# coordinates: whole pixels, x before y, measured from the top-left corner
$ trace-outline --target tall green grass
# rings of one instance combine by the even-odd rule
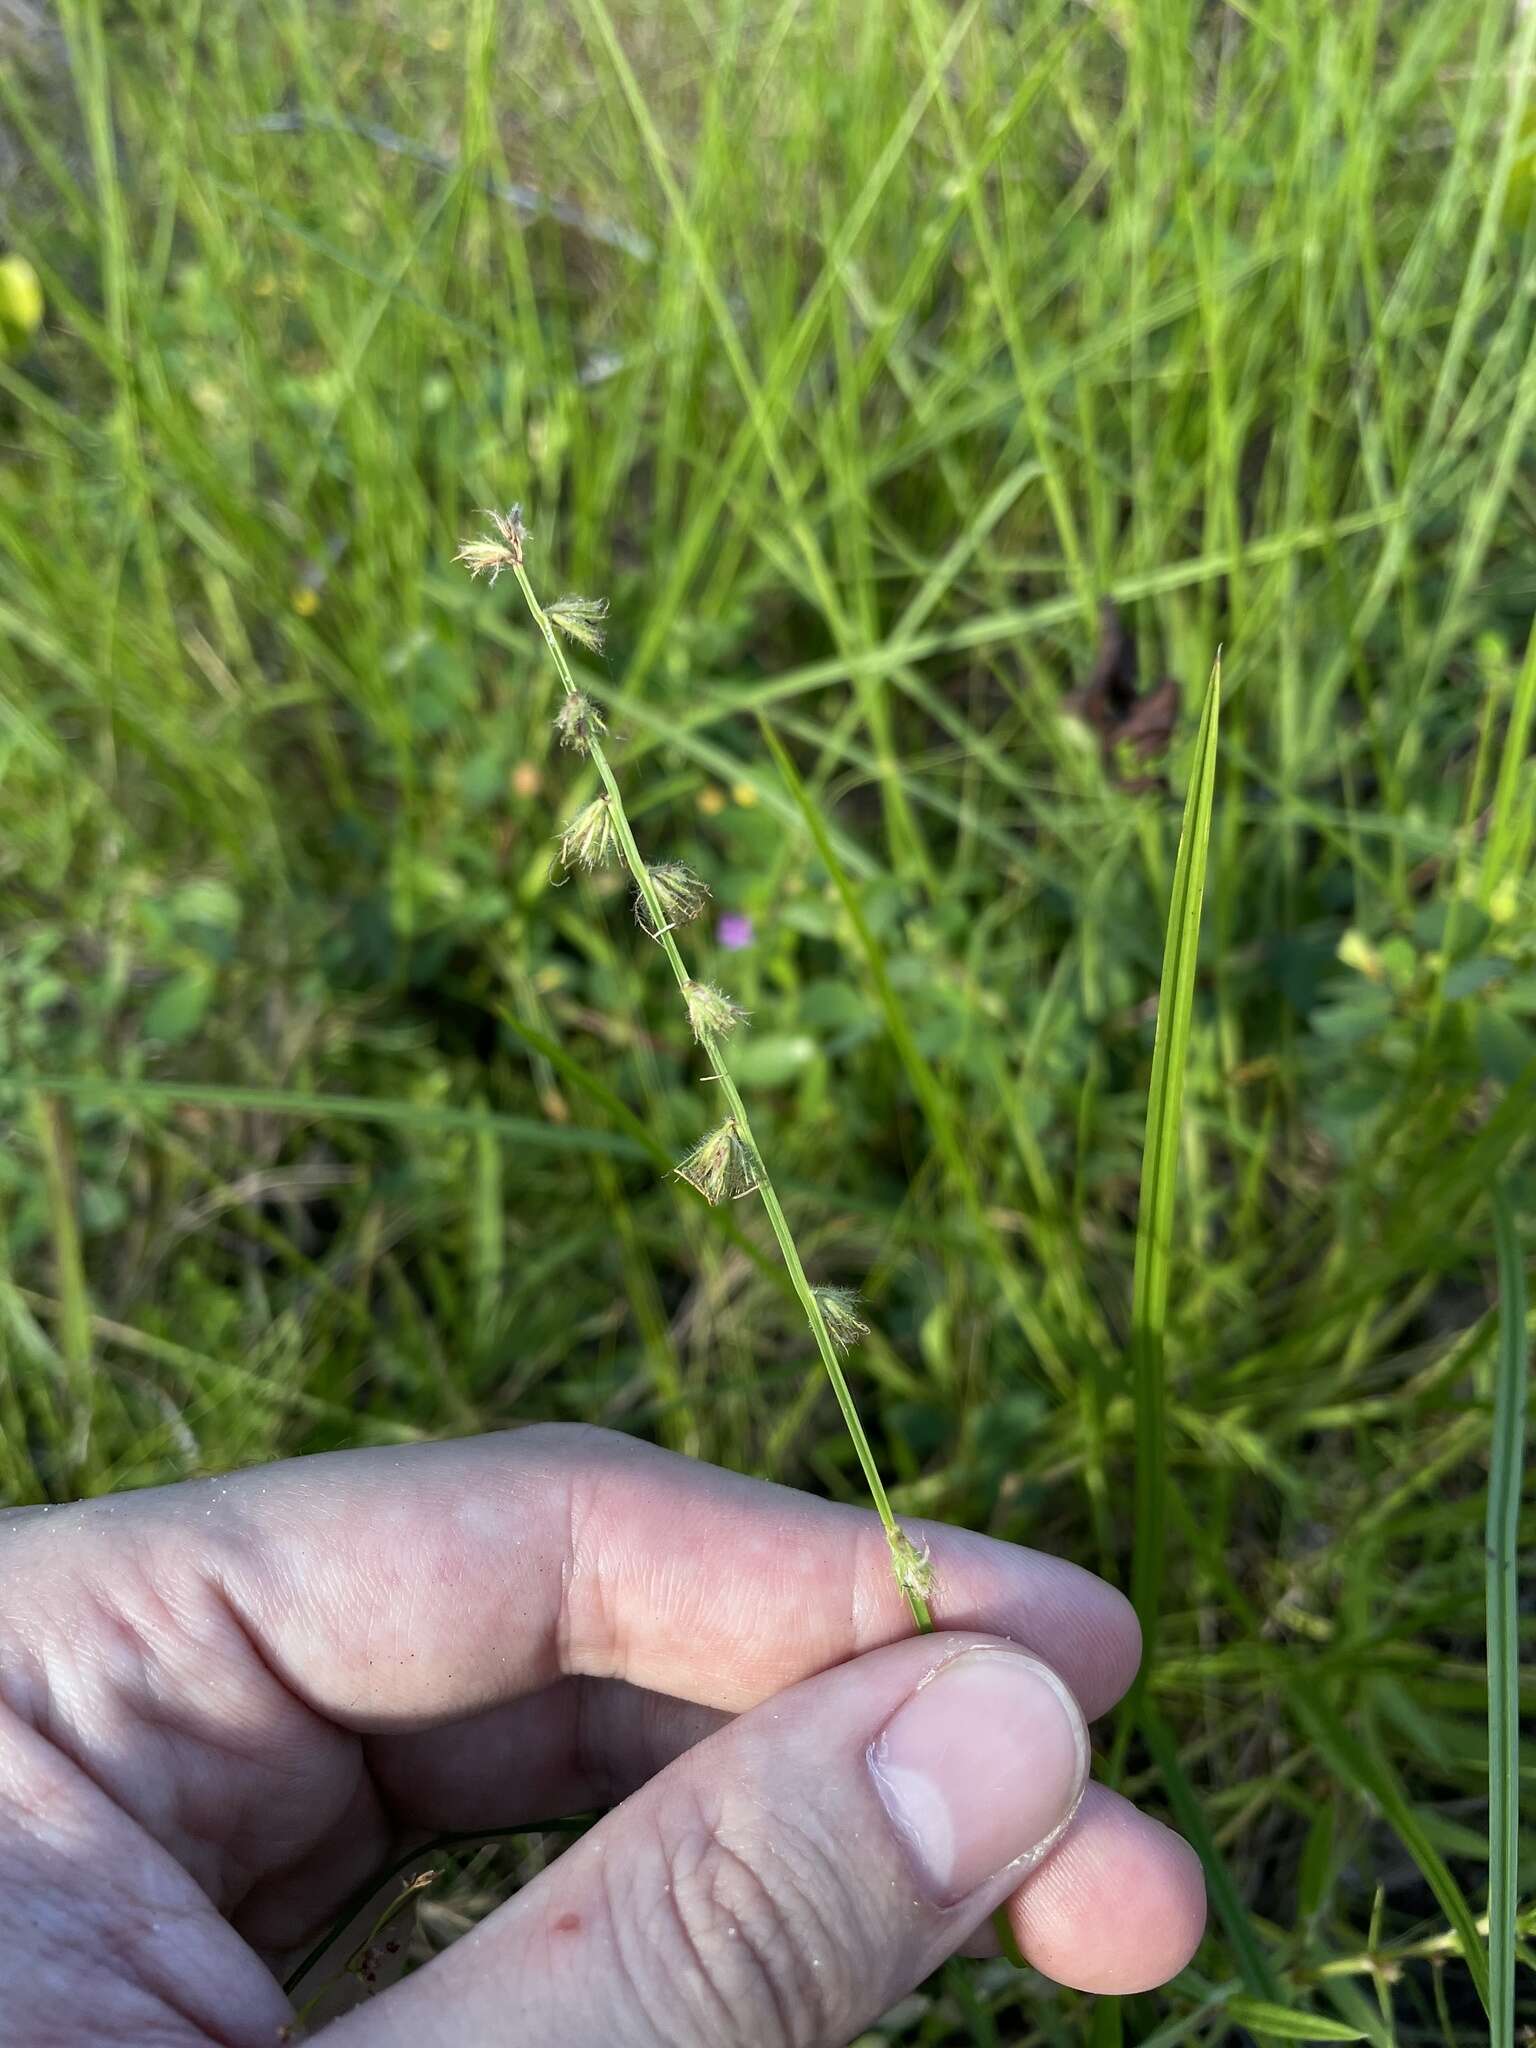
[[[1489,1777],[1489,2012],[1494,2048],[1511,2048],[1516,2038],[1516,1974],[1520,1951],[1517,1924],[1520,1901],[1520,1634],[1517,1575],[1521,1486],[1524,1472],[1525,1420],[1530,1369],[1525,1268],[1514,1215],[1502,1190],[1494,1193],[1500,1327],[1494,1359],[1494,1397],[1487,1517],[1487,1626]]]
[[[553,675],[513,592],[467,588],[450,555],[475,506],[521,495],[573,586],[606,590],[618,623],[605,658],[576,664],[634,770],[636,836],[692,863],[752,938],[732,952],[703,924],[700,967],[754,1013],[734,1070],[809,1269],[869,1297],[860,1397],[895,1514],[940,1514],[1082,1559],[1137,1595],[1152,1652],[1109,1759],[1129,1793],[1188,1826],[1211,1872],[1212,1934],[1168,1992],[1099,2009],[1004,1969],[931,1985],[886,2034],[908,2042],[1247,2041],[1310,2013],[1394,2048],[1535,2020],[1519,1869],[1531,1616],[1511,1597],[1485,1629],[1479,1560],[1495,1507],[1501,1558],[1530,1549],[1531,1504],[1510,1449],[1523,1225],[1489,1236],[1487,1189],[1528,1217],[1536,1006],[1530,434],[1536,15],[1508,5],[959,7],[905,0],[314,9],[67,0],[56,38],[0,31],[0,239],[40,276],[44,324],[0,350],[0,1110],[0,1490],[29,1502],[346,1443],[580,1415],[852,1500],[862,1479],[761,1222],[677,1201],[664,1176],[699,1124],[687,1041],[622,895],[551,875]],[[1063,702],[1092,672],[1101,599],[1117,602],[1147,690],[1172,675],[1180,697],[1165,749],[1105,748]],[[1209,820],[1199,949],[1160,989],[1189,793]],[[1225,645],[1218,780],[1199,694]]]
[[[1175,1200],[1183,1137],[1182,1116],[1216,783],[1221,692],[1221,662],[1219,652],[1204,692],[1174,870],[1160,985],[1139,1193],[1132,1289],[1130,1357],[1136,1418],[1134,1526],[1131,1586],[1143,1636],[1143,1678],[1155,1668],[1165,1569],[1167,1504],[1166,1340],[1172,1267]]]

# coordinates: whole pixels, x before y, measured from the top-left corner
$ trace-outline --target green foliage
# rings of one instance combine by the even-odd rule
[[[1130,1352],[1136,1420],[1136,1483],[1132,1589],[1143,1634],[1143,1685],[1154,1667],[1163,1588],[1167,1445],[1166,1434],[1165,1343],[1172,1267],[1175,1203],[1182,1134],[1182,1114],[1216,781],[1222,666],[1218,656],[1205,689],[1175,862],[1160,985],[1137,1213]]]
[[[1367,2038],[1365,2034],[1338,2021],[1293,2011],[1259,2000],[1238,1999],[1228,2003],[1226,2016],[1236,2024],[1248,2028],[1262,2040],[1284,2040],[1310,2042],[1360,2041]]]
[[[1502,1191],[1494,1190],[1499,1294],[1499,1332],[1496,1353],[1487,1525],[1487,1654],[1489,1685],[1489,1935],[1490,2017],[1494,2048],[1514,2048],[1520,1834],[1520,1635],[1517,1586],[1520,1502],[1524,1463],[1525,1419],[1530,1371],[1525,1270],[1514,1217]]]
[[[1379,2044],[1482,2038],[1531,1912],[1506,1934],[1531,1760],[1507,1705],[1530,1661],[1532,1616],[1506,1600],[1485,1640],[1483,1551],[1492,1471],[1504,1556],[1532,1545],[1512,1404],[1519,1230],[1499,1233],[1506,1335],[1491,1313],[1490,1187],[1528,1218],[1536,1042],[1536,681],[1528,448],[1536,414],[1530,140],[1536,13],[1447,0],[1407,8],[939,6],[935,1],[276,9],[68,0],[57,39],[0,27],[6,314],[0,358],[0,1495],[27,1502],[332,1446],[578,1415],[855,1500],[863,1480],[759,1215],[682,1198],[668,1172],[702,1130],[694,1040],[617,865],[565,875],[555,834],[597,795],[592,734],[622,762],[637,834],[708,885],[689,968],[752,1016],[730,1055],[811,1284],[859,1294],[861,1402],[896,1511],[960,1519],[1158,1588],[1156,1652],[1118,1758],[1126,1790],[1191,1828],[1217,1908],[1197,1965],[1167,1993],[1097,2008],[994,1964],[925,1987],[883,2039],[1241,2043],[1318,2013]],[[1200,781],[1199,690],[1226,648],[1200,950],[1189,958],[1182,1111],[1144,1148],[1183,792]],[[519,500],[558,583],[610,603],[567,613],[584,729],[560,746],[558,682],[509,576],[471,583],[451,557],[481,508]],[[1085,716],[1106,597],[1140,659]],[[1137,1229],[1162,1265],[1157,1373],[1123,1370],[1148,1305]],[[1166,1234],[1138,1198],[1145,1156],[1179,1198]],[[1168,675],[1161,735],[1133,717]],[[1522,1966],[1512,2024],[1536,2020]]]

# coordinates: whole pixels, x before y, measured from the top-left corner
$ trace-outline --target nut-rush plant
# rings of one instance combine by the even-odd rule
[[[507,513],[489,512],[490,531],[462,544],[457,557],[475,576],[511,573],[550,652],[564,695],[554,724],[560,743],[590,760],[602,789],[571,819],[559,837],[560,858],[566,866],[588,869],[621,861],[633,879],[638,924],[662,948],[675,979],[692,1033],[709,1064],[709,1076],[722,1090],[727,1114],[679,1162],[676,1173],[713,1204],[757,1194],[769,1222],[850,1435],[871,1499],[887,1536],[894,1574],[921,1632],[933,1629],[928,1599],[933,1577],[928,1554],[903,1531],[895,1517],[839,1355],[868,1331],[848,1290],[811,1284],[727,1060],[726,1041],[745,1021],[745,1014],[724,992],[691,976],[673,933],[699,915],[709,897],[705,884],[681,861],[647,861],[639,847],[605,746],[606,722],[573,677],[561,635],[594,653],[601,649],[606,602],[566,596],[546,606],[536,594],[525,567],[529,531],[515,505]]]

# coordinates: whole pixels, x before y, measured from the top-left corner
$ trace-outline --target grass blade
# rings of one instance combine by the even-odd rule
[[[1353,1733],[1325,1696],[1319,1681],[1303,1671],[1285,1680],[1285,1691],[1292,1712],[1343,1786],[1353,1787],[1371,1801],[1394,1831],[1421,1873],[1448,1920],[1484,2005],[1489,2003],[1489,1971],[1483,1942],[1467,1899],[1434,1843],[1392,1764],[1377,1747]]]
[[[41,1157],[60,1308],[59,1338],[72,1408],[67,1430],[67,1460],[72,1471],[83,1477],[90,1471],[92,1430],[96,1396],[91,1329],[91,1306],[86,1281],[78,1220],[71,1131],[60,1106],[49,1094],[39,1092],[31,1096],[33,1128]]]
[[[1516,1565],[1528,1378],[1526,1276],[1513,1210],[1502,1188],[1493,1190],[1499,1306],[1499,1339],[1495,1359],[1494,1405],[1486,1531],[1486,1588],[1489,1748],[1489,2010],[1492,2048],[1512,2048],[1515,2040],[1515,1922],[1518,1899],[1519,1741],[1519,1621]]]
[[[1132,1596],[1144,1634],[1143,1682],[1151,1665],[1163,1587],[1166,1456],[1164,1350],[1181,1117],[1215,783],[1221,680],[1219,652],[1205,691],[1176,860],[1161,982],[1142,1168],[1134,1269],[1131,1350],[1136,1436],[1136,1462]]]
[[[1234,1999],[1226,2007],[1227,2017],[1236,2024],[1269,2039],[1308,2042],[1353,2042],[1367,2038],[1361,2031],[1338,2021],[1314,2015],[1298,2013],[1284,2007],[1258,2000]]]
[[[1244,1981],[1256,2000],[1276,2003],[1281,1989],[1254,1923],[1239,1894],[1196,1793],[1183,1768],[1174,1734],[1150,1700],[1142,1705],[1140,1723],[1144,1739],[1162,1777],[1175,1820],[1201,1860],[1212,1907],[1225,1930]]]
[[[1532,724],[1536,717],[1536,630],[1528,639],[1525,657],[1514,689],[1491,807],[1483,862],[1480,900],[1486,908],[1507,877],[1522,874],[1536,816],[1526,767]]]

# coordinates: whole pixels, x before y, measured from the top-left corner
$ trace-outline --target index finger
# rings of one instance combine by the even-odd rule
[[[539,1688],[564,1675],[611,1677],[710,1707],[739,1712],[803,1677],[911,1633],[911,1617],[893,1578],[884,1534],[875,1515],[711,1467],[616,1434],[577,1425],[538,1425],[507,1434],[401,1448],[330,1453],[118,1502],[111,1534],[120,1542],[130,1508],[137,1537],[181,1546],[231,1609],[269,1667],[303,1702],[341,1726],[362,1731],[432,1726]],[[1092,1573],[1042,1554],[941,1524],[907,1524],[933,1550],[935,1626],[1005,1634],[1059,1670],[1091,1718],[1113,1704],[1134,1674],[1140,1639],[1129,1603]]]

